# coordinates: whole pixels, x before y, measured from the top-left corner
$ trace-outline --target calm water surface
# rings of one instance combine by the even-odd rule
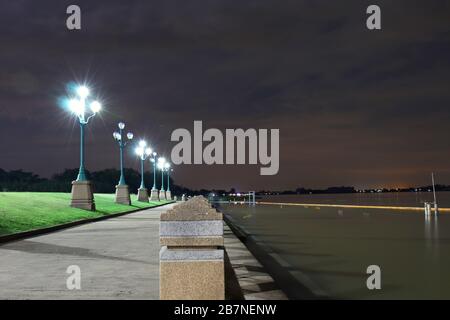
[[[237,225],[254,238],[261,248],[278,262],[280,270],[289,274],[297,281],[308,288],[316,297],[367,299],[450,299],[450,213],[426,219],[423,214],[416,211],[395,211],[375,209],[349,209],[268,205],[257,205],[253,207],[246,205],[222,204],[222,211],[230,216]],[[367,275],[366,270],[369,265],[379,265],[382,273],[382,290],[368,290],[366,286]],[[411,199],[400,199],[395,203],[410,204]]]

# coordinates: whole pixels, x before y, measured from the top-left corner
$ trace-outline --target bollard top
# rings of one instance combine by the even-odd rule
[[[212,207],[206,198],[202,196],[197,196],[192,198],[185,202],[182,202],[178,204],[171,209],[161,214],[160,221],[186,221],[193,220],[191,221],[204,220],[222,220],[223,218],[222,214]]]

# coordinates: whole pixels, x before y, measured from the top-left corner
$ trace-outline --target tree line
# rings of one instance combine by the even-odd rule
[[[78,169],[65,169],[63,172],[52,175],[51,178],[44,178],[34,173],[21,170],[15,170],[7,171],[0,168],[0,191],[39,192],[71,192],[71,182],[77,179]],[[120,170],[114,169],[106,169],[98,171],[86,171],[87,178],[92,181],[94,186],[94,192],[99,193],[114,193],[115,189],[120,177]],[[141,181],[141,176],[139,172],[130,168],[125,168],[124,173],[126,182],[130,188],[130,193],[136,193]],[[171,176],[170,179],[170,189],[174,195],[189,194],[197,194],[198,192],[189,189],[175,184]],[[144,177],[147,188],[151,189],[153,185],[153,173],[146,170]],[[161,186],[161,174],[159,170],[156,175],[156,185],[159,190]],[[167,190],[167,177],[165,174],[164,179],[164,186]]]

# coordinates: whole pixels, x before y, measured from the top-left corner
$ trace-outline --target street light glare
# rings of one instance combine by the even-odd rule
[[[90,105],[90,107],[92,111],[92,112],[97,113],[101,110],[102,106],[101,105],[98,101],[93,101]]]
[[[83,105],[79,100],[75,99],[70,99],[68,104],[71,111],[77,115],[80,115],[84,113],[84,110]]]
[[[146,148],[145,151],[146,155],[150,155],[152,153],[152,149],[150,148]]]
[[[144,148],[146,147],[147,143],[143,140],[142,139],[139,143],[139,147]]]
[[[142,147],[136,147],[135,149],[135,153],[140,156],[142,156],[144,151]]]
[[[89,89],[85,86],[79,86],[76,91],[77,91],[77,93],[80,97],[84,99],[85,98],[89,95]]]
[[[124,129],[125,128],[125,124],[122,122],[121,121],[118,125],[119,129]]]
[[[159,159],[158,157],[158,163],[164,163],[165,162],[165,158],[164,157],[160,157]]]
[[[170,164],[168,163],[169,162],[165,163],[164,167],[166,168],[164,169],[169,169],[170,168]]]
[[[134,134],[130,132],[128,133],[127,134],[127,138],[130,140],[132,140],[134,135],[132,135]]]
[[[114,132],[113,135],[113,137],[117,140],[121,140],[121,136],[118,132]]]

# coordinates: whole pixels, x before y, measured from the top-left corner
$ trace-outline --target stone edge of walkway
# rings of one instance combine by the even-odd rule
[[[134,213],[145,210],[159,207],[175,203],[175,201],[165,203],[156,205],[152,207],[140,208],[131,211],[115,213],[99,217],[78,220],[70,222],[43,228],[35,229],[27,231],[21,232],[0,236],[0,246],[7,243],[24,239],[38,236],[73,227],[81,225],[118,217],[125,215]]]

